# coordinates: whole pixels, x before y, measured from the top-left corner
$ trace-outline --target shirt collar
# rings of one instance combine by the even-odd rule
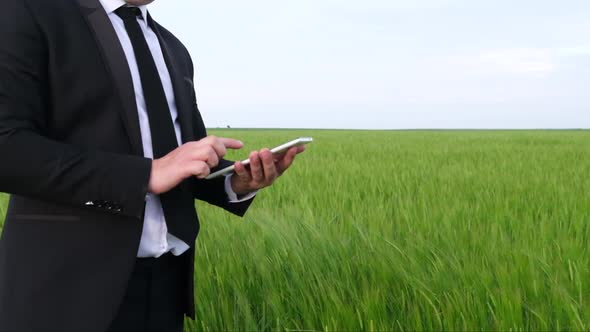
[[[117,9],[127,4],[125,0],[99,0],[104,9],[108,16],[112,13]],[[141,5],[143,6],[138,6],[142,14],[144,21],[148,22],[147,21],[147,6],[145,5]]]

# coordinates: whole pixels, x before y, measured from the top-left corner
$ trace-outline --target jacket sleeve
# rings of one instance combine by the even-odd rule
[[[0,12],[0,174],[0,191],[76,206],[94,206],[115,213],[140,218],[143,212],[151,168],[151,160],[142,157],[114,154],[90,150],[85,148],[52,140],[48,135],[45,121],[50,109],[50,88],[48,84],[48,48],[42,32],[31,15],[24,0],[8,0],[3,2]]]

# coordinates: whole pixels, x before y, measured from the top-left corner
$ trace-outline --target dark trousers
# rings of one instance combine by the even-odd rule
[[[186,264],[184,255],[177,257],[169,253],[157,258],[138,258],[131,277],[124,299],[114,320],[111,324],[109,331],[162,331],[179,332],[183,331],[184,314],[186,306]]]

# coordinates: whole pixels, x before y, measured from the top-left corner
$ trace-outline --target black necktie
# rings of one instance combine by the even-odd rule
[[[151,52],[137,19],[142,17],[140,9],[136,7],[124,7],[119,8],[115,12],[124,22],[126,30],[131,41],[139,71],[149,120],[154,159],[161,158],[178,147],[171,115],[167,100],[158,71]],[[191,246],[194,241],[198,231],[198,225],[194,217],[193,196],[187,191],[182,184],[172,190],[160,196],[169,232]]]

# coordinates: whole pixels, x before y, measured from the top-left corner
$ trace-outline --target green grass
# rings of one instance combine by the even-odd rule
[[[384,131],[236,130],[211,130],[212,134],[243,139],[248,149],[274,145],[298,136],[313,136],[316,140],[274,187],[261,192],[244,219],[236,218],[203,203],[198,203],[203,227],[197,243],[196,277],[197,322],[187,321],[187,330],[532,330],[589,330],[590,323],[590,131],[428,131],[388,132]],[[245,150],[229,156],[240,159],[247,155]]]
[[[3,225],[4,219],[6,215],[6,211],[8,200],[8,196],[2,193],[0,193],[0,235],[3,227]]]

